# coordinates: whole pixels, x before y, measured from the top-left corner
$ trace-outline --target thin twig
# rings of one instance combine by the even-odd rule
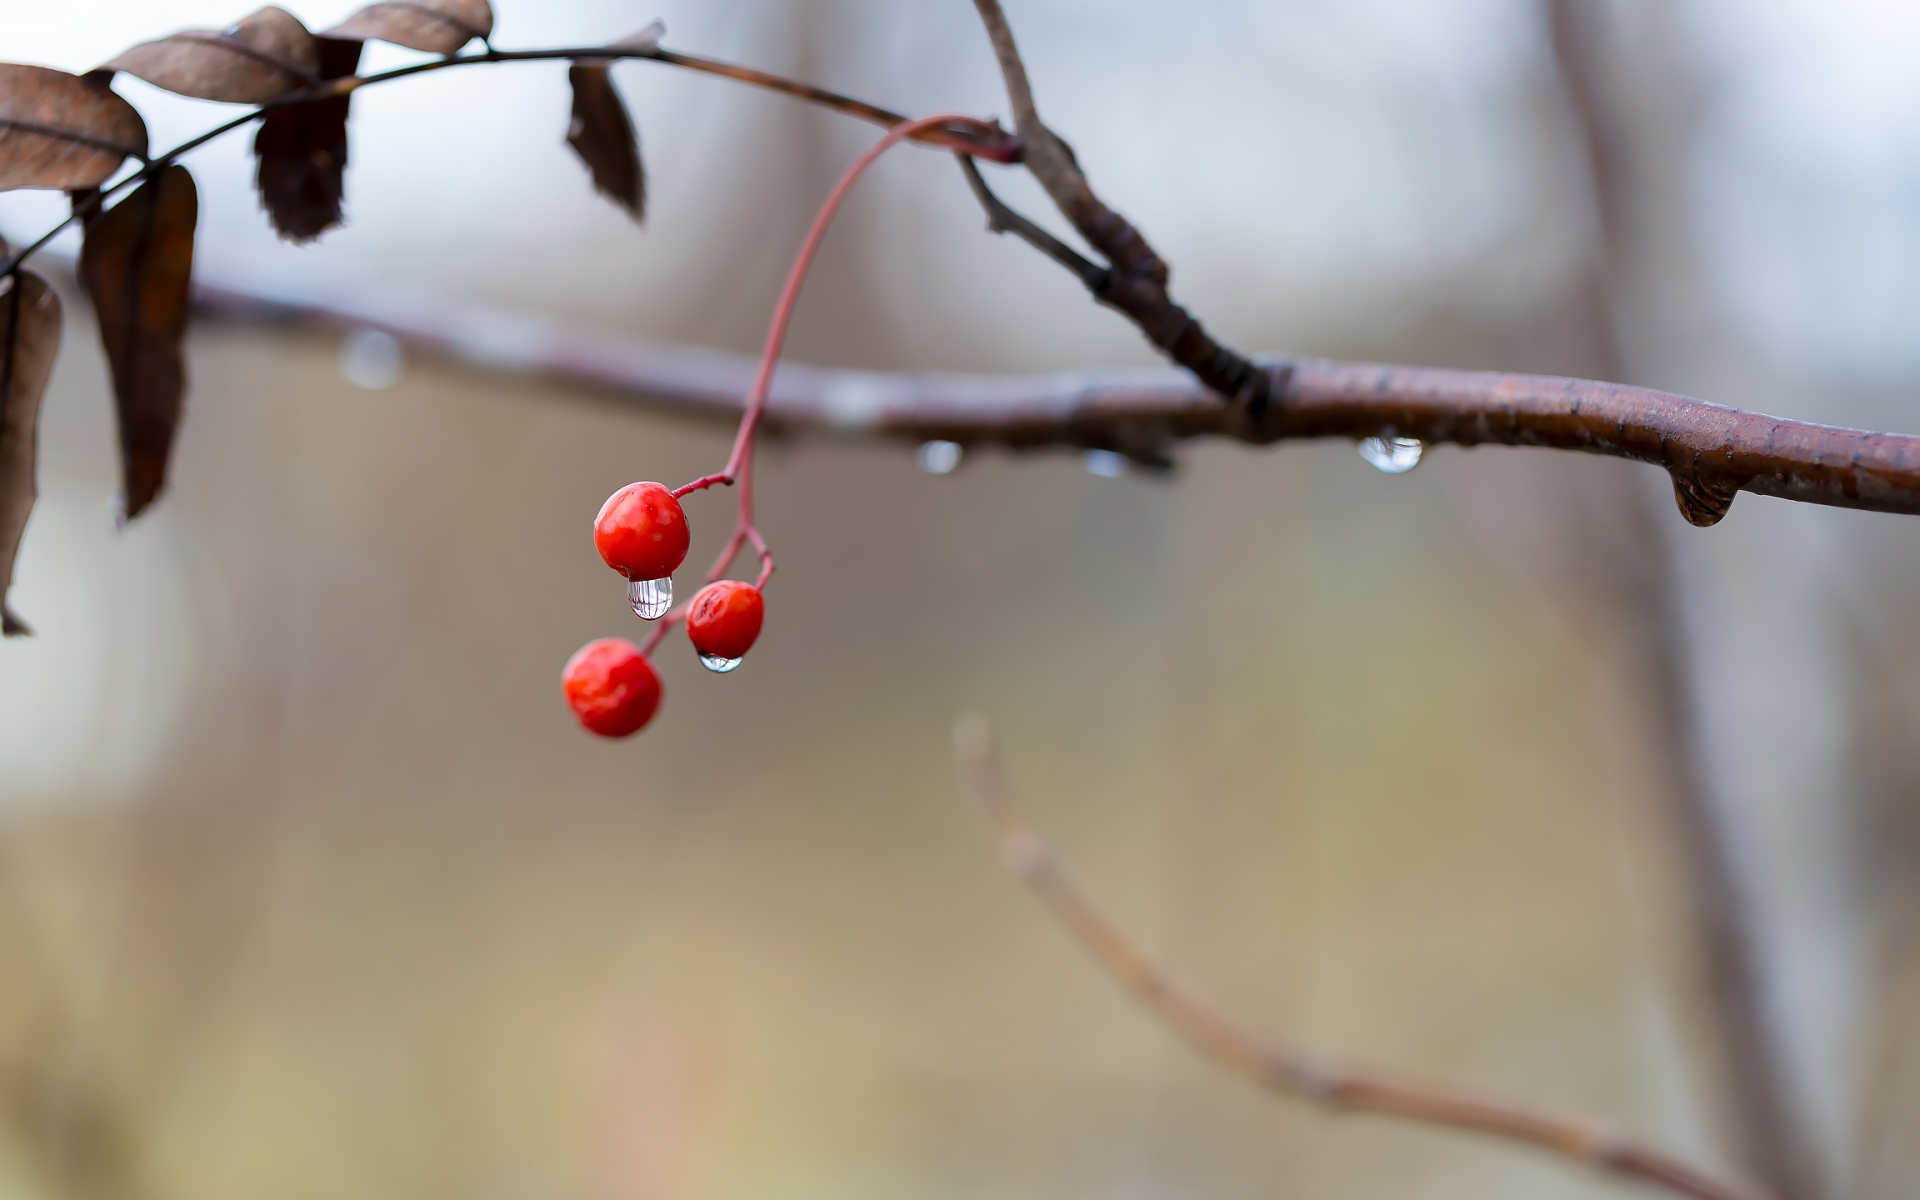
[[[905,115],[825,89],[754,69],[657,48],[653,53],[637,55],[663,63],[730,78],[780,92],[890,129],[910,119]],[[950,123],[916,130],[908,139],[928,145],[943,146],[1003,163],[1019,162],[1023,152],[1021,143],[993,125],[966,119],[956,119]]]
[[[644,45],[556,48],[521,51],[499,51],[489,46],[483,53],[453,55],[365,76],[346,76],[297,89],[252,109],[149,159],[127,150],[128,155],[141,158],[142,168],[102,190],[93,191],[67,218],[0,262],[0,277],[7,274],[44,247],[61,231],[90,214],[114,194],[141,182],[193,150],[280,109],[346,96],[362,88],[451,68],[512,62],[641,59],[747,82],[890,128],[910,120],[907,116],[841,94],[759,70]],[[1005,163],[1020,161],[1022,144],[992,123],[957,116],[935,125],[915,128],[909,139]]]
[[[1270,404],[1279,401],[1274,375],[1212,338],[1195,318],[1171,299],[1167,287],[1169,268],[1135,227],[1097,198],[1069,148],[1040,119],[1023,63],[998,0],[975,0],[1005,82],[1027,165],[1060,210],[1094,249],[1107,259],[1113,269],[1096,296],[1134,322],[1156,347],[1256,420],[1265,416]]]
[[[1266,1089],[1341,1111],[1374,1113],[1493,1136],[1534,1146],[1609,1175],[1655,1186],[1691,1200],[1768,1200],[1768,1194],[1748,1185],[1717,1180],[1659,1150],[1638,1143],[1594,1123],[1458,1087],[1373,1068],[1343,1064],[1266,1040],[1161,968],[1080,890],[1048,844],[1028,825],[1010,803],[995,760],[990,729],[982,718],[970,717],[956,723],[954,747],[965,788],[990,822],[1002,863],[1022,878],[1095,961],[1156,1017],[1217,1064]]]
[[[976,198],[987,214],[989,232],[1011,233],[1076,275],[1097,298],[1110,280],[1111,272],[1086,258],[1035,223],[1002,202],[988,186],[971,156],[957,153],[956,157]]]

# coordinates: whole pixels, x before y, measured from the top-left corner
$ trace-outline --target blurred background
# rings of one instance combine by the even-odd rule
[[[667,701],[642,736],[607,744],[578,731],[558,694],[559,667],[585,639],[640,632],[587,536],[601,499],[633,478],[692,479],[722,460],[730,434],[519,378],[420,360],[356,387],[336,333],[198,323],[172,486],[152,513],[116,535],[111,399],[85,303],[69,292],[67,336],[43,418],[41,497],[20,556],[13,605],[39,632],[0,650],[0,1194],[47,1199],[701,1200],[1607,1196],[1622,1189],[1527,1151],[1274,1101],[1212,1071],[1133,1008],[999,871],[951,776],[951,719],[976,708],[999,725],[1013,786],[1100,898],[1180,972],[1258,1026],[1309,1044],[1597,1115],[1704,1163],[1766,1175],[1795,1200],[1904,1198],[1920,1166],[1920,682],[1920,522],[1744,497],[1714,530],[1686,526],[1656,470],[1541,451],[1441,447],[1404,478],[1375,473],[1345,444],[1186,447],[1171,479],[1098,477],[1075,456],[976,457],[933,477],[903,447],[807,441],[766,450],[761,521],[781,556],[766,634],[741,672],[711,677],[677,636],[660,653]],[[1102,190],[1173,262],[1176,295],[1242,349],[1620,378],[1803,420],[1920,431],[1920,9],[1892,0],[1011,1],[1040,104]],[[653,193],[644,231],[594,194],[568,148],[565,70],[547,63],[448,72],[354,97],[348,226],[303,249],[275,242],[252,194],[248,134],[198,152],[202,268],[286,290],[513,309],[603,331],[751,351],[806,220],[872,129],[714,79],[630,62],[613,70],[640,127]],[[789,352],[820,365],[1001,371],[1155,362],[1139,334],[1022,245],[992,237],[946,158],[903,149],[860,185],[805,292]],[[597,44],[664,17],[671,47],[782,71],[905,111],[1007,111],[972,5],[864,0],[498,0],[500,46]],[[0,12],[0,58],[84,71],[138,41],[242,15],[212,0],[90,0]],[[118,81],[168,146],[232,111]],[[0,196],[0,233],[21,241],[65,215],[57,194]],[[728,525],[728,497],[692,501],[698,563]],[[1043,196],[1016,171],[994,171],[1004,197],[1058,229]],[[318,30],[352,6],[317,0],[292,9]],[[374,44],[363,70],[418,57]]]

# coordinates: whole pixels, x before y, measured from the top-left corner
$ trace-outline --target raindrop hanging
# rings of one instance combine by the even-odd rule
[[[671,577],[629,581],[628,599],[634,613],[643,620],[652,621],[664,616],[671,607],[673,600],[673,584]]]
[[[1410,471],[1420,463],[1425,447],[1419,439],[1399,437],[1369,437],[1360,441],[1357,447],[1359,455],[1369,464],[1384,473],[1399,474]]]

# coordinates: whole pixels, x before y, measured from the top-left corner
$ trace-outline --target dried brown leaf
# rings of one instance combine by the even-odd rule
[[[93,187],[109,178],[129,156],[145,159],[148,145],[147,129],[135,108],[100,82],[48,68],[15,64],[0,64],[0,190],[27,188],[67,189]]]
[[[61,307],[57,296],[39,276],[24,270],[0,281],[0,630],[8,637],[32,632],[6,605],[16,555],[36,497],[37,423],[41,400],[59,345],[62,326]],[[12,253],[0,240],[0,254]]]
[[[589,168],[595,189],[627,209],[637,221],[645,219],[645,176],[634,125],[610,77],[609,64],[603,61],[578,62],[568,70],[573,96],[571,121],[567,141]]]
[[[182,348],[187,314],[197,210],[197,190],[188,169],[173,164],[86,226],[78,273],[95,307],[114,385],[120,436],[125,517],[133,518],[149,505],[164,485],[169,455],[180,418],[185,381]]]
[[[296,242],[307,242],[342,222],[343,178],[348,158],[347,121],[351,96],[341,96],[272,110],[263,117],[254,147],[258,160],[256,180],[263,205],[280,237]],[[320,78],[324,81],[355,74],[364,43],[322,36],[317,38]]]
[[[429,53],[454,54],[474,38],[487,39],[493,29],[493,14],[487,0],[389,0],[368,5],[340,24],[324,32],[326,36],[346,39],[386,41]]]
[[[188,30],[131,48],[99,69],[125,71],[165,90],[202,99],[249,104],[265,103],[318,81],[319,61],[315,40],[298,19],[279,7],[268,5],[224,31]]]

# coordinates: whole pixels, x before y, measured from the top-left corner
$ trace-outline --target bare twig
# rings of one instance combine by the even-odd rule
[[[976,198],[988,215],[988,230],[995,233],[1011,233],[1073,273],[1098,297],[1107,285],[1111,272],[1086,258],[1035,223],[1003,203],[989,188],[972,157],[965,154],[955,154]]]
[[[1681,586],[1670,546],[1651,528],[1628,551],[1626,600],[1658,719],[1652,723],[1669,780],[1670,801],[1686,864],[1687,882],[1704,969],[1705,997],[1712,1014],[1740,1158],[1783,1197],[1806,1198],[1816,1194],[1812,1159],[1803,1124],[1794,1118],[1780,1045],[1766,1022],[1753,908],[1741,894],[1725,817],[1715,810],[1698,698],[1704,694],[1691,677],[1693,659],[1681,610]],[[1617,56],[1605,53],[1604,11],[1581,0],[1546,0],[1546,13],[1553,54],[1584,158],[1598,226],[1601,340],[1614,378],[1629,378],[1628,356],[1617,314],[1632,259],[1630,127],[1622,106]],[[1651,527],[1650,500],[1636,489],[1628,499],[1638,524]]]
[[[991,824],[1002,862],[1028,884],[1084,949],[1152,1014],[1219,1065],[1264,1088],[1339,1111],[1375,1113],[1488,1135],[1534,1146],[1612,1176],[1653,1185],[1691,1200],[1767,1200],[1767,1193],[1747,1185],[1716,1180],[1658,1150],[1642,1145],[1585,1119],[1559,1114],[1454,1086],[1373,1068],[1338,1063],[1265,1039],[1166,972],[1080,890],[1052,850],[1010,804],[995,761],[990,730],[983,718],[969,717],[955,724],[956,756],[964,784]]]
[[[634,55],[671,65],[722,76],[780,92],[889,128],[909,120],[906,115],[808,84],[754,69],[658,48],[654,52]],[[976,154],[999,162],[1019,162],[1023,146],[994,127],[973,121],[957,120],[946,125],[915,131],[908,139],[928,145],[945,146],[966,154]]]
[[[1136,228],[1097,198],[1068,147],[1040,120],[1023,63],[998,0],[975,0],[1004,78],[1028,166],[1060,210],[1094,249],[1107,259],[1113,269],[1096,294],[1101,301],[1128,316],[1167,357],[1189,370],[1218,395],[1229,398],[1254,419],[1262,418],[1284,388],[1284,380],[1213,339],[1195,318],[1171,299],[1167,289],[1169,269]]]
[[[1729,505],[1735,489],[1851,509],[1920,514],[1920,437],[1849,430],[1760,416],[1652,389],[1566,378],[1379,365],[1297,357],[1274,360],[1261,368],[1284,392],[1284,401],[1257,423],[1231,411],[1183,371],[1090,370],[1031,376],[881,373],[782,364],[773,379],[765,419],[773,435],[820,433],[915,441],[946,439],[972,447],[1110,449],[1147,465],[1164,465],[1176,440],[1213,436],[1261,444],[1299,438],[1402,436],[1437,443],[1530,445],[1608,455],[1651,463],[1669,470],[1693,520],[1718,519],[1689,506],[1691,494],[1708,489]],[[618,396],[650,409],[718,421],[737,422],[756,362],[743,356],[578,330],[533,314],[425,302],[411,303],[389,292],[320,297],[202,270],[194,296],[202,312],[216,317],[385,331],[417,351],[493,369],[536,375]]]

